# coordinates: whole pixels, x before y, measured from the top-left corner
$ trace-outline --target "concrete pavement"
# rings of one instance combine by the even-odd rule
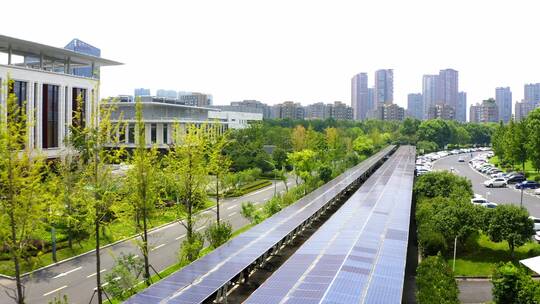
[[[56,265],[37,271],[23,279],[25,286],[26,303],[47,303],[55,297],[67,295],[70,303],[89,303],[96,284],[96,278],[95,253],[90,253]],[[185,237],[185,228],[179,223],[173,223],[149,232],[149,239],[150,251],[149,256],[150,262],[156,270],[160,271],[177,262],[180,244]],[[251,201],[258,205],[262,204],[274,195],[274,184],[238,198],[223,199],[220,203],[220,210],[221,218],[230,222],[234,230],[238,229],[249,223],[240,215],[241,203]],[[115,244],[101,251],[101,269],[102,279],[108,273],[114,264],[114,257],[124,253],[132,253],[140,256],[141,254],[135,242],[138,238]],[[196,228],[199,232],[203,230],[215,219],[215,208],[200,213]],[[2,278],[0,282],[0,289],[3,294],[0,298],[0,304],[14,302],[3,293],[7,288],[15,288],[15,282],[11,280]],[[283,192],[285,188],[284,183],[278,180],[276,188],[278,192]],[[289,187],[294,185],[294,179],[289,179],[288,183]],[[97,303],[95,297],[92,303]]]

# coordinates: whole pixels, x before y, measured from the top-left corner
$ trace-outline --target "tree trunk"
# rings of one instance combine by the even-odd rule
[[[217,218],[216,218],[218,225],[220,221],[220,210],[219,199],[220,201],[219,192],[219,173],[216,172],[216,212]]]
[[[11,235],[12,240],[11,251],[15,268],[15,276],[16,282],[17,296],[16,300],[18,304],[24,304],[24,299],[23,288],[20,275],[20,262],[17,250],[15,247],[17,235],[16,237],[16,229],[15,220],[13,212],[14,211],[10,211],[10,215]]]
[[[96,219],[95,223],[96,245],[96,278],[97,290],[96,288],[97,294],[98,304],[102,303],[101,277],[100,272],[100,227],[99,220],[100,222],[99,211],[96,205]]]
[[[148,239],[146,213],[146,206],[144,206],[143,209],[143,249],[144,263],[145,271],[144,275],[145,281],[147,286],[150,286],[150,276],[149,267],[148,246]]]

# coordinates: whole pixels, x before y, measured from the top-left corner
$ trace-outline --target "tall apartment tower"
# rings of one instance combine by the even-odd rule
[[[537,83],[533,84],[525,84],[524,87],[524,99],[523,101],[530,104],[534,106],[536,106],[540,105],[540,83]]]
[[[457,108],[458,100],[458,71],[451,69],[443,69],[445,70],[440,70],[439,75],[439,87],[441,99],[441,102],[445,105],[449,106],[455,109]]]
[[[512,93],[510,87],[497,87],[495,91],[495,96],[496,96],[495,100],[498,108],[498,118],[505,123],[509,122],[512,116]]]
[[[375,72],[375,82],[374,89],[375,97],[374,95],[375,101],[375,105],[378,107],[384,104],[393,104],[393,69],[382,69]]]
[[[351,81],[351,105],[353,109],[354,117],[355,120],[364,120],[367,118],[367,114],[371,107],[369,103],[368,88],[368,78],[367,73],[359,73],[354,76]]]
[[[455,117],[457,121],[462,122],[466,122],[467,100],[467,93],[465,92],[459,92],[458,95],[458,102],[455,113]]]
[[[440,93],[438,88],[439,80],[439,75],[423,75],[422,84],[422,90],[423,104],[424,110],[423,115],[424,119],[428,119],[433,118],[428,115],[429,111],[430,113],[430,108],[435,107],[439,103],[440,97]]]
[[[424,116],[423,115],[424,111],[422,94],[418,93],[414,93],[412,94],[408,94],[408,104],[407,109],[408,115],[417,119],[422,120]]]

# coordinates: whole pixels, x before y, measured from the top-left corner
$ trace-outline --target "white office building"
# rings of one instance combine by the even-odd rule
[[[44,157],[53,158],[59,157],[65,150],[64,140],[72,124],[83,124],[91,123],[92,114],[96,109],[99,96],[98,76],[100,67],[107,66],[120,65],[120,63],[110,60],[65,49],[0,35],[0,60],[0,81],[2,85],[0,92],[0,106],[5,108],[8,94],[16,94],[19,104],[25,106],[27,115],[30,122],[28,126],[28,144],[31,150],[43,153]],[[86,77],[74,75],[74,69],[89,68],[93,77]],[[74,121],[75,111],[80,111],[83,115],[80,121]],[[82,100],[81,109],[77,109],[81,103],[78,102],[78,95]],[[8,86],[8,81],[13,83]]]

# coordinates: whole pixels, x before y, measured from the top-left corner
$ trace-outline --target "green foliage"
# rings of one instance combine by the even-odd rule
[[[265,203],[263,208],[264,210],[265,216],[266,218],[271,216],[280,211],[281,211],[282,207],[280,203],[280,197],[276,196],[275,196],[269,200]]]
[[[242,203],[241,208],[240,214],[245,218],[249,220],[251,224],[256,224],[260,223],[263,219],[263,217],[259,210],[256,207],[252,202],[244,202],[246,203]]]
[[[112,297],[124,300],[134,294],[134,286],[138,283],[138,279],[144,268],[143,262],[132,253],[128,254],[121,253],[120,257],[115,259],[115,263],[112,269],[105,277],[106,286],[105,287],[105,291]]]
[[[540,303],[540,284],[532,279],[531,277],[522,266],[516,266],[509,262],[507,263],[501,263],[496,269],[493,275],[492,280],[493,287],[492,289],[493,299],[495,303],[524,303],[522,304],[536,303]]]
[[[329,182],[332,178],[332,169],[329,167],[325,165],[324,165],[319,168],[319,179],[325,183]]]
[[[459,303],[458,295],[459,291],[458,287],[451,269],[448,266],[442,256],[439,255],[435,256],[430,256],[422,260],[422,262],[418,265],[416,279],[417,290],[416,297],[419,304],[442,304]]]
[[[375,148],[374,145],[374,141],[370,138],[366,136],[358,136],[353,142],[353,148],[358,154],[363,155],[368,155],[372,154]]]
[[[418,150],[424,153],[429,153],[434,152],[438,150],[438,146],[437,143],[429,141],[419,141],[416,146]]]
[[[416,180],[413,192],[417,199],[440,197],[447,197],[454,196],[460,198],[470,198],[473,194],[471,181],[465,177],[461,177],[446,171],[441,172],[432,172],[422,175]]]
[[[186,237],[186,239],[182,242],[179,254],[179,263],[183,266],[187,265],[199,258],[202,249],[204,245],[204,239],[203,235],[197,232],[193,232],[191,237]]]
[[[54,299],[53,300],[48,302],[48,304],[69,304],[67,295],[63,295],[62,297],[54,297]]]
[[[529,158],[532,162],[533,167],[538,171],[540,171],[540,107],[530,112],[527,118],[528,140],[527,149],[528,147],[528,154]]]
[[[216,248],[228,241],[232,235],[232,226],[229,222],[223,221],[215,222],[209,225],[205,232],[205,236],[209,243],[212,248]]]
[[[508,243],[511,254],[513,256],[515,247],[518,247],[526,243],[534,233],[532,220],[529,218],[529,214],[527,210],[513,205],[500,205],[492,212],[487,231],[486,231],[491,240],[495,242],[507,241]]]

